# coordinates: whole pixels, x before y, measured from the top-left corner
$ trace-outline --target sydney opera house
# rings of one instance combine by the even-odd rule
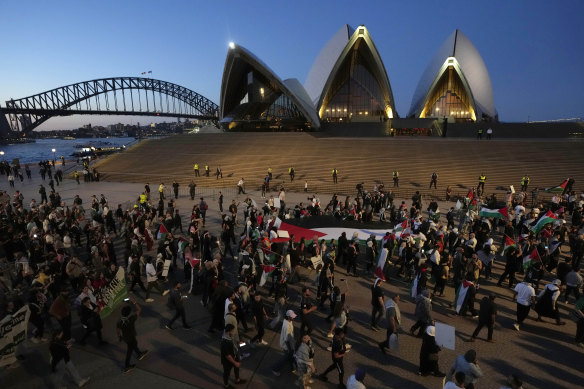
[[[398,117],[388,73],[371,36],[365,26],[353,28],[345,24],[327,43],[316,58],[303,85],[295,78],[283,80],[261,60],[244,47],[231,42],[225,62],[220,94],[220,122],[223,128],[236,131],[295,130],[319,130],[324,124],[359,123],[387,123]],[[446,119],[450,122],[473,122],[497,120],[490,78],[482,58],[470,40],[457,29],[446,40],[438,50],[426,68],[415,91],[407,118],[420,119],[437,118]]]

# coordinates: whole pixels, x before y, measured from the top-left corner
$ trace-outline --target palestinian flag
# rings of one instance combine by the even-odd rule
[[[153,243],[153,238],[152,233],[149,229],[145,228],[145,232],[144,235],[146,243],[147,248],[147,252],[148,251],[152,250],[154,242]]]
[[[508,218],[508,211],[506,207],[504,207],[500,209],[491,209],[484,207],[482,207],[479,212],[479,216],[482,217],[498,219],[503,217]]]
[[[269,265],[262,265],[263,272],[262,273],[260,281],[259,286],[263,286],[266,282],[268,277],[271,276],[276,269],[276,267]]]
[[[376,270],[374,271],[375,276],[383,280],[384,281],[386,281],[386,279],[383,272],[388,254],[388,250],[385,248],[381,250],[378,261]]]
[[[420,274],[418,274],[413,280],[410,286],[410,293],[412,298],[416,298],[417,296],[417,291]]]
[[[406,219],[405,221],[395,227],[392,231],[392,232],[396,237],[396,239],[400,239],[402,236],[405,237],[409,236],[411,234],[411,230],[408,226],[408,220]]]
[[[567,185],[568,181],[568,179],[566,179],[559,185],[554,187],[546,188],[545,187],[544,192],[549,193],[563,193]]]
[[[179,237],[178,248],[178,256],[180,257],[184,257],[184,253],[187,246],[188,246],[188,242],[185,238],[181,237],[180,239]]]
[[[550,255],[554,253],[562,244],[562,242],[558,240],[552,240],[552,241],[549,246],[549,251]]]
[[[473,189],[471,188],[467,194],[466,197],[469,202],[470,202],[475,198]]]
[[[460,311],[463,306],[469,289],[473,284],[467,280],[463,280],[463,281],[457,291],[455,297],[455,309],[457,314],[461,312]]]
[[[512,239],[509,237],[505,235],[505,239],[503,251],[503,254],[506,254],[508,249],[515,248],[517,247],[517,242],[516,242]]]
[[[532,232],[533,230],[534,234],[538,234],[541,230],[546,224],[554,222],[556,220],[556,216],[550,211],[549,211],[539,219],[535,226],[532,227]]]
[[[164,240],[168,234],[169,233],[163,223],[161,223],[160,226],[157,236],[157,239],[160,240]]]
[[[527,269],[532,265],[535,260],[539,260],[541,263],[541,259],[536,247],[530,254],[523,257],[523,269]]]

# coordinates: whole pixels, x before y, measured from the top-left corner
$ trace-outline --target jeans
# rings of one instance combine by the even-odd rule
[[[336,369],[338,371],[339,379],[339,384],[343,384],[344,375],[344,371],[343,358],[339,358],[341,359],[333,359],[333,361],[331,365],[322,373],[322,376],[326,376],[331,371]]]
[[[235,367],[233,364],[229,363],[224,365],[223,366],[223,379],[224,385],[226,388],[229,384],[229,378],[232,368],[234,371],[236,380],[240,379],[239,378],[239,368]]]
[[[75,366],[70,359],[68,363],[62,360],[56,365],[56,370],[54,374],[53,380],[55,387],[63,387],[62,382],[65,372],[69,373],[76,385],[78,385],[82,379],[79,374]]]
[[[176,310],[175,314],[168,324],[169,327],[172,327],[172,325],[175,321],[177,318],[181,317],[182,321],[183,327],[188,327],[187,323],[186,322],[186,315],[184,307],[182,308],[176,308]]]
[[[292,350],[286,350],[288,351],[283,351],[284,353],[280,360],[279,360],[272,366],[272,370],[278,372],[288,363],[290,367],[291,370],[294,370],[295,366],[294,365],[295,360],[294,355],[294,351]]]
[[[517,303],[517,322],[518,324],[522,324],[523,322],[527,317],[530,311],[531,307],[530,305],[525,305]]]

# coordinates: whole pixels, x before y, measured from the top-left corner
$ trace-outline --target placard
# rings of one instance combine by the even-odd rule
[[[444,347],[448,349],[455,350],[455,327],[443,323],[435,322],[435,339],[437,346]]]
[[[171,260],[165,260],[163,267],[162,276],[164,278],[166,278],[168,275],[169,269],[171,264]]]

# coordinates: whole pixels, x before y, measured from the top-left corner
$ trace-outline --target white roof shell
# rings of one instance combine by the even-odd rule
[[[305,88],[308,93],[317,112],[320,108],[325,92],[336,75],[337,71],[357,40],[362,37],[372,54],[377,67],[376,72],[380,80],[380,86],[387,95],[388,103],[391,108],[393,116],[396,116],[395,104],[391,88],[385,67],[377,49],[370,35],[365,26],[360,26],[355,29],[347,24],[339,29],[327,43],[323,48],[315,60],[310,70],[305,83]]]
[[[426,68],[418,84],[413,96],[410,110],[407,116],[419,116],[424,107],[426,101],[433,85],[437,82],[446,67],[444,65],[448,58],[454,57],[458,64],[466,82],[469,88],[476,112],[477,121],[481,119],[483,113],[493,119],[497,114],[494,105],[494,100],[491,82],[486,66],[478,51],[466,35],[459,30],[455,30],[440,47]]]
[[[225,113],[225,102],[226,98],[229,94],[231,72],[234,66],[237,61],[243,61],[247,63],[267,78],[274,82],[281,92],[290,98],[305,117],[305,118],[311,122],[312,127],[316,129],[320,128],[320,121],[307,93],[301,83],[296,79],[288,79],[283,81],[261,60],[247,49],[239,45],[234,44],[229,50],[225,62],[220,95],[220,120],[229,119],[224,117]]]

